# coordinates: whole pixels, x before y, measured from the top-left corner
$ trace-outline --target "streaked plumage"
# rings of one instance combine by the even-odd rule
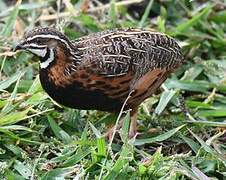
[[[46,92],[57,102],[66,106],[78,109],[95,109],[103,111],[115,112],[119,112],[123,103],[129,94],[133,89],[132,97],[127,101],[126,109],[132,109],[132,115],[136,114],[137,108],[141,102],[155,92],[158,87],[164,82],[168,75],[180,66],[184,60],[179,47],[176,41],[166,35],[157,32],[145,31],[137,29],[124,29],[110,30],[94,34],[71,41],[63,34],[51,28],[37,28],[25,34],[23,42],[17,46],[17,49],[25,49],[39,56],[41,60],[40,77],[41,83]]]

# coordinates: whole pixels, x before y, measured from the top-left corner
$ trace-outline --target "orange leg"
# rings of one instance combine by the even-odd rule
[[[137,108],[136,108],[132,110],[130,114],[130,122],[129,135],[128,133],[129,138],[133,138],[134,137],[138,134],[137,131]],[[108,140],[111,140],[116,125],[110,127],[109,128],[105,134],[104,136],[108,138]],[[122,119],[121,119],[118,124],[116,128],[116,132],[117,131],[122,127]]]

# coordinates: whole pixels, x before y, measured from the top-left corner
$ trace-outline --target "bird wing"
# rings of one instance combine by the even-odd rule
[[[93,70],[95,70],[97,74],[107,77],[116,77],[124,75],[131,71],[134,75],[135,79],[138,79],[151,70],[157,68],[173,69],[182,63],[183,58],[180,52],[180,48],[174,40],[163,34],[158,33],[149,31],[143,31],[135,29],[128,29],[124,30],[118,30],[103,32],[88,36],[78,41],[77,46],[78,51],[82,54],[82,59],[81,68],[84,64],[85,67],[91,66]]]
[[[170,72],[178,67],[183,62],[183,58],[178,45],[175,40],[163,34],[154,32],[137,30],[137,29],[126,29],[122,30],[107,31],[88,36],[80,39],[74,42],[75,47],[76,47],[81,60],[78,67],[79,67],[80,71],[86,71],[87,76],[93,81],[85,83],[88,87],[91,83],[93,88],[100,88],[112,98],[125,98],[133,88],[136,92],[135,97],[143,97],[150,96],[160,85],[167,77]]]

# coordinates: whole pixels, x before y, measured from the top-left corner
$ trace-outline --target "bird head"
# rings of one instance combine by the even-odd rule
[[[41,68],[47,68],[50,64],[54,62],[56,54],[57,49],[59,50],[60,48],[61,52],[64,52],[69,51],[70,53],[71,46],[72,46],[68,38],[62,33],[52,28],[47,28],[39,27],[25,33],[23,38],[20,42],[20,43],[16,45],[14,51],[19,50],[26,50],[39,57],[41,62],[40,65]]]

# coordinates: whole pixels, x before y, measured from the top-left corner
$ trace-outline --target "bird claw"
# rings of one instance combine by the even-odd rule
[[[134,132],[129,132],[128,136],[130,140],[131,139],[137,139],[135,138],[141,134],[141,133],[137,131],[132,131]]]
[[[106,137],[110,143],[111,139],[112,140],[114,133],[115,130],[115,135],[117,133],[121,126],[119,125],[118,124],[116,128],[115,127],[116,125],[114,125],[114,126],[107,130],[107,131],[104,135],[104,137]]]

